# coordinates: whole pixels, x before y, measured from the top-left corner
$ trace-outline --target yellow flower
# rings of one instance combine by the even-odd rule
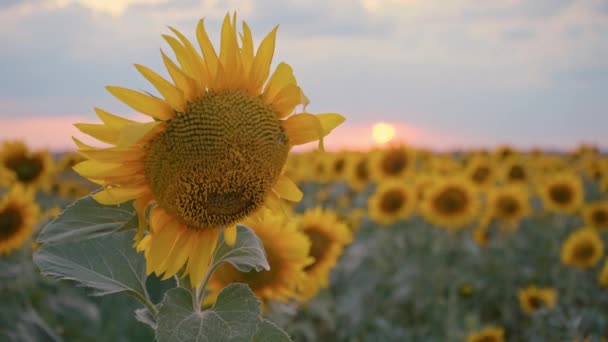
[[[545,308],[551,311],[555,306],[557,299],[557,293],[555,289],[551,288],[541,288],[534,286],[527,286],[529,287],[519,290],[518,294],[520,306],[522,310],[525,314],[530,315],[542,308]]]
[[[476,191],[471,183],[462,177],[447,177],[442,179],[438,179],[427,192],[421,205],[422,214],[430,223],[440,227],[456,230],[462,228],[474,221],[479,210],[479,199]]]
[[[466,342],[504,342],[504,328],[491,326],[483,329],[479,331],[473,333],[467,336]]]
[[[563,172],[551,176],[540,185],[539,193],[547,210],[559,213],[571,214],[577,211],[583,203],[583,197],[584,195],[582,181],[577,175],[569,172]]]
[[[563,242],[561,250],[561,262],[567,266],[571,266],[583,269],[593,267],[602,258],[604,251],[604,244],[597,231],[591,228],[581,228],[569,235],[567,239]]]
[[[608,288],[608,261],[605,261],[603,266],[598,276],[598,281],[599,285],[603,288]]]
[[[518,224],[520,220],[529,215],[530,215],[532,210],[529,201],[529,195],[527,190],[525,187],[516,185],[505,185],[505,186],[494,188],[488,193],[487,202],[490,217],[515,225]]]
[[[509,184],[509,183],[526,184],[530,181],[531,177],[529,168],[523,161],[521,158],[512,157],[504,161],[500,168],[502,172],[501,179],[503,182]]]
[[[345,246],[352,241],[352,234],[346,225],[338,219],[334,212],[317,207],[317,208],[307,210],[298,220],[298,229],[308,237],[311,243],[310,256],[314,258],[314,262],[305,268],[306,276],[305,280],[301,283],[299,289],[302,295],[303,299],[307,300],[315,296],[319,290],[328,286],[329,278],[329,274],[335,265]]]
[[[389,178],[399,178],[403,179],[414,171],[415,167],[415,154],[414,150],[405,146],[399,146],[383,150],[377,151],[371,154],[371,168],[370,168],[373,179],[380,181]]]
[[[235,282],[247,284],[262,302],[277,300],[284,302],[298,297],[296,290],[298,285],[307,277],[303,269],[312,263],[314,259],[309,256],[310,242],[305,234],[298,230],[294,222],[289,220],[283,215],[278,215],[266,210],[259,218],[250,218],[243,223],[253,230],[263,243],[270,269],[257,272],[253,271],[245,273],[240,271],[230,264],[222,264],[214,273],[209,284],[209,290],[216,295],[227,285]]]
[[[346,172],[348,168],[349,157],[349,153],[345,151],[341,151],[336,153],[328,154],[330,162],[329,161],[330,171],[330,179],[333,181],[340,181],[344,180],[346,176]]]
[[[585,225],[596,229],[603,230],[608,230],[608,201],[600,201],[598,202],[590,203],[584,206],[582,210],[582,214]]]
[[[295,184],[282,173],[289,152],[292,146],[320,140],[345,119],[338,114],[330,113],[314,115],[309,113],[292,114],[297,105],[309,102],[298,86],[290,66],[281,62],[271,75],[270,70],[275,44],[276,28],[262,40],[255,53],[250,29],[245,22],[241,34],[237,34],[236,17],[225,16],[221,32],[221,45],[218,54],[211,43],[202,20],[197,24],[196,37],[202,53],[177,30],[171,29],[175,36],[163,36],[176,56],[178,64],[162,53],[162,58],[172,81],[167,80],[147,67],[136,65],[137,70],[158,90],[159,97],[121,87],[107,87],[110,93],[135,110],[152,117],[152,121],[142,123],[118,117],[100,109],[95,109],[103,124],[77,124],[77,129],[113,147],[96,148],[75,140],[81,154],[89,159],[73,167],[78,173],[105,188],[93,196],[101,204],[117,204],[133,200],[139,216],[140,228],[135,240],[141,239],[147,226],[146,213],[150,205],[149,232],[138,244],[138,249],[146,252],[147,272],[170,277],[185,266],[184,276],[189,274],[192,286],[200,285],[206,272],[221,227],[225,227],[228,241],[236,239],[236,224],[263,207],[280,210],[280,198],[298,202],[303,195]]]
[[[466,167],[465,173],[467,178],[475,185],[479,188],[482,189],[490,187],[494,185],[496,181],[496,174],[497,172],[495,166],[489,158],[485,157],[478,156],[471,159],[468,163]]]
[[[347,164],[347,168],[346,173],[349,184],[355,191],[360,191],[366,187],[370,183],[371,173],[370,175],[369,157],[368,155],[362,153],[358,154],[352,154],[351,159]]]
[[[369,214],[371,219],[381,224],[388,225],[403,219],[407,219],[412,213],[416,206],[416,194],[412,188],[404,184],[403,181],[395,180],[388,180],[380,183],[376,189],[374,194],[369,198],[368,205]]]
[[[20,185],[14,185],[0,202],[0,255],[9,253],[23,246],[30,237],[38,220],[39,211],[39,207],[34,201],[34,197],[33,189],[25,189]]]
[[[26,187],[48,189],[54,166],[52,159],[47,151],[40,151],[32,152],[22,141],[4,141],[0,150],[0,185],[9,186],[16,183]]]

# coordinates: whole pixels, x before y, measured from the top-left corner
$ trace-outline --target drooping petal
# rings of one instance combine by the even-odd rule
[[[183,92],[165,79],[152,70],[142,65],[136,64],[134,65],[140,73],[152,84],[165,99],[170,106],[177,112],[181,112],[185,111],[185,106],[186,104]]]
[[[300,114],[296,114],[291,116],[282,122],[282,126],[286,134],[291,145],[299,145],[318,140],[322,137],[323,129],[320,120],[314,114],[302,113]]]
[[[293,74],[293,69],[287,63],[281,62],[276,68],[265,87],[263,94],[263,100],[267,103],[272,103],[279,92],[286,86],[290,84],[297,84],[295,77]]]
[[[134,246],[138,246],[143,237],[147,227],[146,214],[148,207],[152,201],[152,196],[138,198],[134,201],[133,205],[136,210],[138,219],[138,227],[137,232],[134,238]]]
[[[292,180],[282,174],[278,179],[276,183],[273,187],[273,189],[280,197],[290,201],[297,202],[301,200],[303,196],[302,192]]]
[[[166,266],[166,270],[165,274],[161,280],[165,280],[174,275],[179,271],[186,262],[188,257],[191,253],[193,242],[194,241],[191,237],[192,233],[189,229],[183,229],[183,234],[181,234],[174,248],[174,251],[168,259],[168,262]]]
[[[167,120],[173,118],[175,114],[171,106],[161,99],[136,91],[123,87],[109,86],[105,88],[113,95],[121,101],[137,111],[155,118],[162,120]]]
[[[281,90],[276,96],[272,103],[273,110],[278,118],[283,118],[287,116],[292,113],[297,105],[301,103],[302,97],[302,93],[301,88],[294,84],[289,84],[284,87]]]
[[[191,250],[191,252],[187,267],[192,287],[196,287],[200,285],[209,269],[211,259],[217,240],[217,233],[218,229],[204,229],[199,231],[195,238],[196,240],[194,247]]]
[[[236,241],[237,237],[237,224],[226,227],[224,230],[224,239],[226,243],[230,246],[233,246]]]

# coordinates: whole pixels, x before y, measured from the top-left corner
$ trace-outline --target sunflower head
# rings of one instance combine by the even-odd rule
[[[501,168],[503,171],[502,180],[506,183],[521,183],[526,184],[530,179],[529,170],[527,166],[521,158],[513,158],[505,161]]]
[[[422,204],[422,212],[425,218],[431,223],[438,226],[450,229],[459,229],[472,222],[475,218],[479,208],[479,200],[476,192],[472,184],[468,181],[461,177],[447,177],[437,181],[428,191]]]
[[[368,207],[370,218],[375,221],[382,224],[391,224],[399,220],[406,219],[411,215],[416,206],[417,201],[417,197],[413,188],[404,184],[402,181],[392,180],[386,180],[378,185],[375,192],[370,198],[368,202]]]
[[[499,327],[489,326],[491,327],[486,327],[479,331],[472,333],[467,336],[466,342],[504,342],[504,336],[505,332],[503,328]]]
[[[475,185],[480,188],[486,188],[494,185],[496,176],[496,171],[494,166],[490,159],[486,157],[475,157],[470,160],[467,165],[465,173],[468,179]]]
[[[520,289],[518,294],[520,306],[522,310],[525,314],[530,315],[541,309],[551,310],[554,308],[557,301],[557,291],[552,288],[541,288],[534,286],[529,286],[526,288]]]
[[[365,154],[362,153],[358,154],[352,154],[348,163],[346,173],[349,184],[355,190],[359,191],[366,187],[369,183],[371,178],[371,174],[369,162],[369,157]]]
[[[0,175],[5,174],[0,179],[0,183],[4,183],[4,185],[8,185],[16,183],[26,187],[37,187],[48,188],[50,181],[50,177],[53,171],[53,161],[48,152],[44,151],[31,152],[23,142],[17,141],[4,141],[0,150]]]
[[[584,192],[581,179],[576,174],[568,173],[560,173],[555,175],[554,175],[540,185],[539,191],[543,202],[547,209],[559,213],[563,213],[570,214],[576,212],[583,203]]]
[[[23,246],[32,234],[39,215],[39,208],[35,202],[33,197],[34,195],[31,189],[25,189],[20,185],[14,185],[0,202],[0,254],[7,254]]]
[[[561,250],[561,262],[565,265],[583,269],[589,268],[596,265],[603,255],[604,251],[604,244],[600,236],[597,231],[591,228],[582,228],[572,233],[563,243]]]
[[[608,230],[608,201],[600,201],[598,202],[590,203],[584,206],[582,212],[583,219],[586,226],[592,227],[601,230]]]
[[[157,89],[159,96],[114,86],[107,87],[110,93],[135,110],[152,117],[152,121],[142,123],[122,118],[100,109],[95,109],[103,124],[76,124],[78,130],[112,146],[108,148],[96,148],[75,140],[81,154],[88,159],[73,168],[82,175],[105,188],[93,196],[101,204],[118,204],[132,199],[139,215],[140,229],[136,237],[139,249],[145,252],[149,271],[170,277],[185,265],[193,286],[200,285],[221,227],[227,228],[227,236],[233,241],[236,224],[265,207],[274,210],[281,210],[280,198],[298,202],[303,194],[283,172],[289,151],[293,146],[319,140],[322,147],[322,138],[345,119],[337,113],[314,114],[307,113],[293,114],[295,107],[308,104],[308,100],[299,87],[289,65],[281,63],[270,73],[277,28],[268,34],[254,52],[252,33],[244,22],[242,32],[237,34],[236,17],[225,16],[222,28],[219,55],[212,44],[201,19],[196,31],[199,50],[180,32],[171,28],[175,36],[163,36],[176,56],[177,64],[162,51],[162,58],[171,80],[167,80],[145,66],[136,65],[137,70]],[[146,228],[149,210],[149,234],[142,240]]]
[[[414,150],[405,146],[399,146],[391,148],[377,151],[372,154],[373,161],[372,162],[372,173],[375,180],[382,180],[388,178],[401,178],[411,173],[415,167],[415,155]]]
[[[527,190],[525,187],[512,185],[505,186],[493,189],[488,195],[488,210],[490,210],[492,218],[515,223],[530,214],[532,210],[529,201],[529,195]]]

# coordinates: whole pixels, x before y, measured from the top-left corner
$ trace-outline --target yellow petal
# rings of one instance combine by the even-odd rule
[[[156,128],[162,125],[164,126],[166,124],[164,122],[154,121],[153,122],[143,123],[138,123],[126,125],[120,133],[120,137],[116,145],[120,147],[125,147],[130,146],[136,144],[142,140],[147,135]]]
[[[290,117],[282,122],[282,126],[288,138],[289,143],[292,145],[299,145],[318,140],[322,137],[323,129],[320,121],[314,114],[303,113],[290,116]]]
[[[233,246],[236,241],[237,237],[237,227],[236,225],[232,225],[227,227],[224,229],[224,239],[226,243],[230,246]]]
[[[153,233],[157,233],[161,230],[168,226],[172,222],[176,220],[169,215],[162,209],[158,205],[152,208],[150,215],[150,228]]]
[[[73,125],[77,128],[77,129],[86,134],[100,141],[110,144],[116,144],[119,136],[119,131],[115,129],[104,124],[95,124],[77,123]]]
[[[94,178],[101,179],[101,178],[109,175],[114,176],[127,176],[138,172],[141,167],[136,164],[125,165],[124,163],[106,163],[93,160],[86,160],[77,164],[73,168],[73,170],[85,178]]]
[[[301,191],[293,181],[287,177],[283,175],[281,175],[274,186],[273,185],[273,190],[277,192],[280,197],[293,202],[298,202],[302,199],[303,195]]]
[[[218,88],[221,89],[237,87],[236,83],[239,79],[243,78],[242,73],[242,64],[240,60],[240,56],[237,38],[235,28],[231,24],[229,15],[227,14],[224,19],[222,27],[221,38],[220,55],[219,57],[223,68],[220,79],[218,79]]]
[[[139,198],[134,201],[133,205],[136,210],[138,218],[138,229],[136,234],[134,238],[134,246],[138,246],[144,235],[145,231],[147,227],[146,214],[148,207],[152,201],[152,196],[144,197]]]
[[[297,84],[292,68],[287,63],[281,62],[277,67],[270,78],[264,90],[263,96],[263,100],[267,103],[272,103],[279,92],[286,86],[290,84]]]
[[[136,64],[134,65],[140,73],[154,86],[165,99],[170,106],[176,111],[181,112],[185,111],[186,104],[183,92],[179,89],[152,70],[142,65]]]
[[[204,92],[202,80],[202,76],[196,70],[198,69],[194,66],[195,62],[192,58],[190,54],[184,46],[176,39],[170,36],[164,35],[162,37],[166,40],[172,49],[184,73],[191,79],[195,80],[196,92],[197,96],[201,96]]]
[[[150,235],[146,235],[137,245],[136,251],[139,252],[145,251],[149,249],[150,239],[151,241]]]
[[[316,117],[320,120],[323,131],[323,136],[327,135],[335,128],[344,122],[345,118],[341,115],[336,113],[324,113],[320,114],[316,114]]]
[[[252,67],[254,59],[253,42],[252,34],[250,29],[244,21],[242,25],[243,29],[243,34],[241,37],[242,42],[241,55],[242,63],[243,65],[244,75],[249,75]]]
[[[140,186],[138,187],[125,187],[107,188],[101,191],[94,194],[93,197],[95,200],[101,204],[108,205],[115,205],[120,204],[132,199],[145,195],[149,194],[149,190],[145,187]]]
[[[119,130],[127,124],[136,123],[136,121],[129,120],[112,114],[104,110],[98,108],[94,108],[97,115],[106,125],[115,129]]]
[[[196,81],[187,75],[161,50],[161,54],[165,65],[173,81],[177,87],[183,91],[184,98],[187,102],[195,100],[198,97]]]
[[[151,248],[152,253],[146,263],[151,265],[157,275],[161,275],[166,270],[167,260],[170,256],[181,230],[177,227],[180,225],[176,220],[172,224],[159,232],[152,235]]]
[[[202,282],[209,269],[211,259],[217,240],[217,229],[204,229],[199,231],[196,238],[195,246],[191,249],[191,253],[188,264],[188,270],[190,277],[191,284],[193,288],[198,287]]]
[[[272,105],[273,110],[278,118],[283,118],[292,113],[297,105],[301,103],[302,97],[302,92],[300,88],[295,84],[289,84],[284,87],[280,91],[273,100]]]
[[[175,114],[171,106],[161,99],[136,91],[127,88],[111,86],[106,87],[106,89],[117,98],[135,110],[142,113],[161,120],[167,120],[173,118]]]
[[[165,274],[161,280],[165,280],[174,275],[181,269],[186,262],[188,257],[191,253],[193,241],[195,241],[191,237],[192,231],[191,233],[188,229],[184,229],[177,242],[171,255],[168,259],[168,262]]]
[[[186,58],[188,58],[190,66],[192,69],[192,75],[194,79],[199,83],[200,89],[204,91],[207,86],[207,82],[208,78],[206,67],[203,60],[189,40],[182,34],[177,30],[171,27],[169,27],[172,31],[179,39],[185,48]]]
[[[205,20],[201,19],[198,24],[196,29],[197,39],[200,47],[203,54],[209,75],[209,88],[214,88],[216,84],[217,77],[220,66],[219,63],[219,59],[215,50],[207,34],[206,30],[204,26],[204,21]]]
[[[256,53],[256,54],[251,72],[251,77],[252,91],[255,93],[260,93],[265,82],[268,77],[275,47],[276,35],[278,29],[277,25],[264,39],[260,44]]]

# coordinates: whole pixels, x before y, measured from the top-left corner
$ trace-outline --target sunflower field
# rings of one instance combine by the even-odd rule
[[[584,145],[573,151],[518,150],[506,145],[497,148],[439,153],[394,142],[366,151],[324,151],[323,139],[344,122],[348,115],[306,112],[309,100],[297,83],[291,66],[281,62],[271,71],[276,27],[254,49],[251,31],[245,22],[238,33],[236,16],[227,15],[222,26],[220,48],[216,51],[201,20],[196,30],[197,47],[177,30],[164,37],[176,58],[161,55],[171,81],[142,65],[135,67],[159,95],[111,85],[107,91],[131,108],[150,117],[148,123],[130,120],[96,108],[100,123],[75,123],[78,130],[105,145],[97,147],[74,138],[77,151],[55,154],[31,148],[21,141],[1,141],[0,159],[0,341],[454,341],[477,342],[524,341],[606,341],[608,337],[608,259],[604,258],[608,226],[608,159],[596,146]],[[291,147],[317,141],[315,150],[295,153]]]

